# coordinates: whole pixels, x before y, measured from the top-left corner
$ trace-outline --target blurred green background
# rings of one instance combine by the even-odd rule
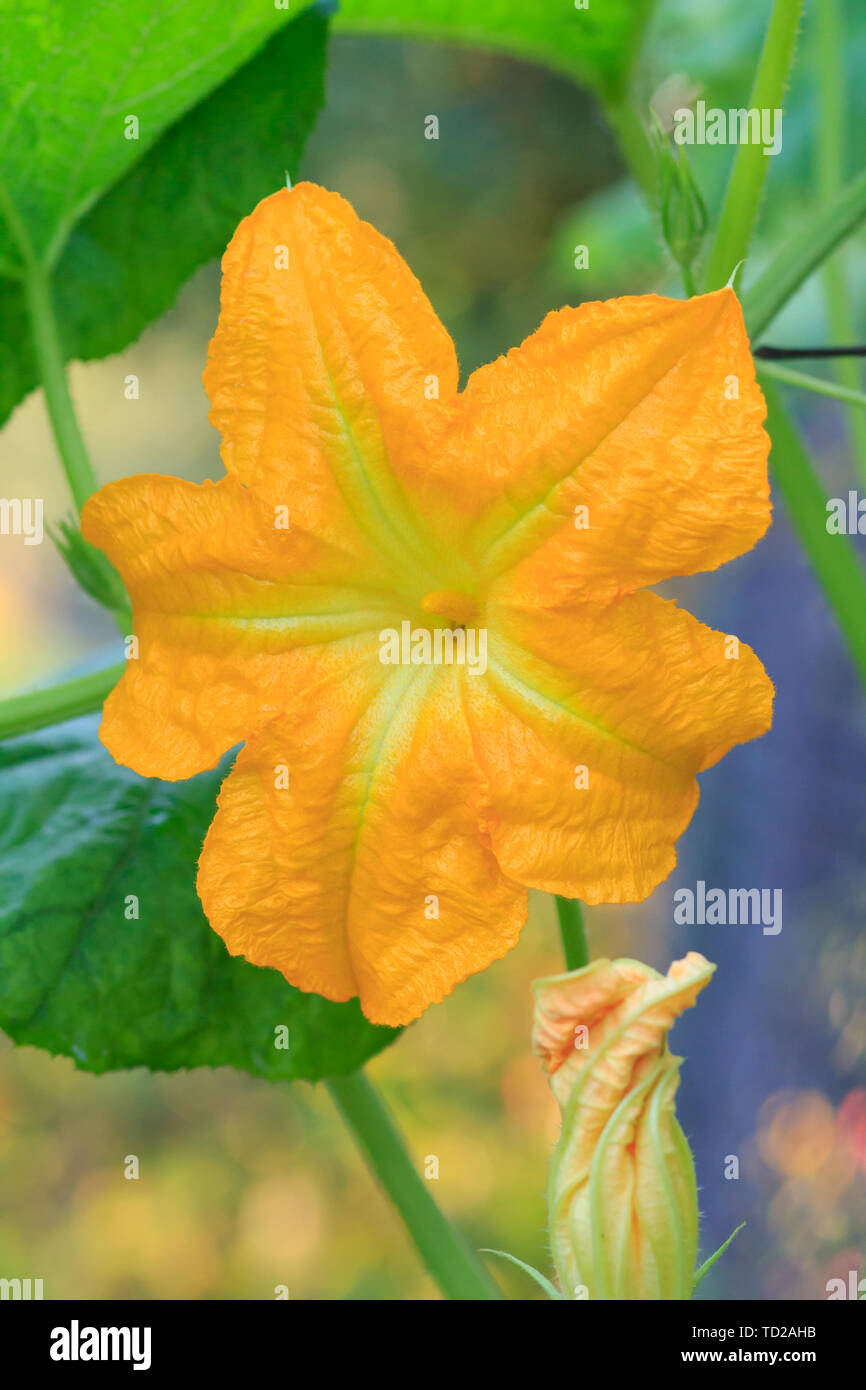
[[[707,1254],[743,1219],[750,1223],[701,1292],[717,1297],[820,1299],[831,1275],[866,1274],[866,871],[866,744],[862,701],[845,652],[783,516],[758,551],[712,577],[668,587],[698,614],[755,645],[780,689],[776,728],[761,745],[739,750],[704,781],[704,799],[673,878],[640,907],[588,912],[592,953],[636,955],[665,970],[672,956],[700,948],[721,965],[706,1000],[674,1035],[674,1050],[687,1052],[679,1111],[697,1157]],[[322,1087],[269,1085],[223,1069],[157,1077],[139,1071],[94,1078],[61,1059],[0,1043],[0,1275],[44,1277],[46,1298],[271,1298],[280,1284],[295,1298],[435,1298],[397,1219],[372,1184]],[[532,332],[548,309],[623,292],[680,291],[593,96],[545,68],[474,50],[340,35],[331,40],[327,98],[300,173],[340,192],[398,244],[454,336],[465,374]],[[435,1196],[476,1245],[505,1249],[546,1270],[544,1187],[558,1113],[529,1049],[531,979],[563,968],[551,902],[537,898],[519,948],[430,1012],[368,1067],[391,1101],[419,1164],[439,1158]],[[222,474],[200,378],[218,307],[218,267],[199,272],[170,312],[121,355],[71,370],[72,387],[100,479],[153,470],[199,479]],[[74,586],[52,545],[0,550],[0,634],[5,692],[115,658],[111,623]],[[702,93],[711,105],[745,105],[768,4],[675,0],[661,4],[647,41],[639,84],[661,109]],[[780,157],[774,160],[753,265],[815,206],[815,79],[807,21]],[[672,925],[671,887],[697,879],[784,887],[786,925],[780,938],[705,935]],[[0,437],[3,492],[43,496],[49,519],[69,505],[39,392],[20,406]],[[794,403],[830,495],[856,483],[841,407],[801,396]],[[851,154],[863,153],[866,10],[848,5]],[[821,285],[816,278],[773,326],[773,342],[827,341]],[[710,202],[718,204],[731,154],[725,147],[694,151],[694,170]],[[843,253],[862,342],[866,248],[860,237]],[[541,1296],[523,1276],[503,1266],[495,1271],[512,1297]],[[574,270],[575,244],[590,246],[590,270]],[[140,399],[124,399],[126,374],[140,377]],[[425,116],[439,116],[440,140],[424,139]],[[139,1181],[123,1178],[128,1154],[140,1157]],[[740,1157],[739,1181],[722,1177],[729,1154]]]

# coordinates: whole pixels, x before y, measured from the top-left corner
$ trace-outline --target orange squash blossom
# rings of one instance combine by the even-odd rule
[[[221,313],[204,377],[227,477],[200,485],[156,474],[109,483],[84,508],[82,532],[111,557],[129,587],[139,653],[106,703],[100,737],[117,760],[147,777],[189,778],[243,742],[200,856],[198,890],[207,916],[232,953],[281,971],[292,984],[339,1001],[358,995],[369,1020],[403,1025],[514,945],[525,917],[529,886],[596,903],[642,900],[673,869],[676,843],[698,804],[696,774],[770,726],[772,687],[757,657],[646,588],[666,578],[715,568],[752,547],[770,522],[764,411],[738,301],[730,289],[685,301],[642,295],[555,311],[520,347],[474,373],[461,393],[454,345],[397,250],[336,195],[306,183],[266,198],[239,226],[223,260]]]

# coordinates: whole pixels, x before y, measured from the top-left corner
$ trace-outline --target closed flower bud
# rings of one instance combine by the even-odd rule
[[[583,969],[537,982],[533,1045],[549,1076],[551,1087],[562,1111],[562,1133],[551,1163],[549,1194],[550,1241],[558,1278],[566,1296],[610,1300],[685,1300],[692,1295],[698,1237],[697,1193],[692,1155],[673,1108],[681,1059],[669,1053],[667,1033],[679,1015],[692,1004],[715,969],[701,954],[693,952],[674,964],[666,977],[640,962],[599,960]]]
[[[675,261],[682,267],[689,268],[700,250],[708,225],[707,208],[693,175],[682,145],[674,152],[667,136],[656,121],[653,130],[658,172],[658,205],[663,237]]]

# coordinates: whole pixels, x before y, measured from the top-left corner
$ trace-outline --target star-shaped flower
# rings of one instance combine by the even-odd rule
[[[675,844],[698,804],[695,774],[770,726],[772,687],[752,650],[705,626],[644,586],[722,564],[754,545],[769,523],[765,417],[738,302],[731,289],[685,301],[643,295],[553,312],[522,346],[473,374],[461,393],[454,346],[397,250],[336,195],[306,183],[268,197],[239,227],[224,257],[221,314],[204,378],[228,476],[203,486],[152,474],[108,484],[86,505],[82,530],[120,569],[132,599],[138,654],[106,704],[100,736],[117,760],[146,776],[181,779],[213,766],[225,751],[243,741],[202,852],[197,888],[209,919],[231,952],[279,970],[296,986],[341,1001],[358,994],[370,1020],[403,1025],[516,943],[530,886],[594,902],[642,900],[674,867]]]

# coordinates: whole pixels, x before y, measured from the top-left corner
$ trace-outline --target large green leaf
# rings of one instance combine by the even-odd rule
[[[578,9],[572,0],[423,0],[342,0],[333,27],[353,31],[387,32],[487,46],[524,58],[538,60],[579,79],[609,98],[622,93],[631,71],[640,38],[654,0],[591,0],[587,8]]]
[[[320,1078],[353,1070],[395,1037],[397,1031],[371,1025],[362,1017],[357,1000],[338,1005],[292,988],[281,975],[230,956],[203,916],[195,890],[196,863],[224,769],[176,784],[145,780],[116,765],[97,741],[93,718],[0,745],[0,1024],[15,1041],[73,1057],[80,1068],[95,1072],[143,1065],[155,1070],[230,1065],[269,1079]],[[281,1025],[288,1028],[289,1049],[276,1047]]]
[[[321,12],[309,10],[283,28],[261,52],[165,132],[144,158],[101,198],[70,233],[54,275],[55,308],[65,358],[88,360],[120,351],[173,302],[179,288],[198,267],[221,254],[242,217],[285,180],[285,170],[294,171],[323,97],[327,20]],[[0,423],[40,380],[29,337],[25,296],[20,281],[0,279]]]
[[[255,52],[288,17],[286,10],[257,0],[89,0],[0,0],[0,181],[26,227],[34,250],[41,255],[62,241],[67,228],[159,138],[163,131]],[[0,256],[15,258],[6,229],[0,229]],[[129,116],[138,120],[138,139],[130,139]]]

